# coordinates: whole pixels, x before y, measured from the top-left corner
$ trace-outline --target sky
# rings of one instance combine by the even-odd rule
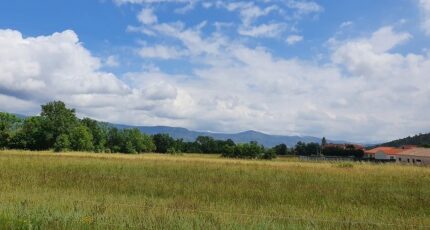
[[[16,0],[0,1],[0,111],[34,115],[40,112],[40,105],[53,100],[62,100],[70,107],[76,108],[78,115],[104,121],[133,125],[166,125],[204,131],[233,133],[248,130],[255,130],[271,134],[313,136],[360,142],[379,142],[430,131],[430,0],[257,0],[253,1],[227,0],[44,0],[37,1]]]

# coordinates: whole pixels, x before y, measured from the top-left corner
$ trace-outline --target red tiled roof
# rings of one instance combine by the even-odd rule
[[[426,157],[430,157],[430,149],[428,148],[414,148],[410,149],[406,149],[400,153],[399,154],[399,155],[406,156]]]
[[[387,155],[396,155],[401,152],[405,151],[405,149],[390,147],[378,147],[373,149],[372,149],[365,152],[367,154],[372,154],[372,155],[377,153],[378,152],[383,152]]]

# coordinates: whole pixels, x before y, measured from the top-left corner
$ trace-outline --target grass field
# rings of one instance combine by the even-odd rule
[[[151,154],[137,155],[120,155],[69,153],[2,151],[0,155],[0,229],[376,229],[430,229],[430,168],[390,164],[384,165],[353,163],[318,163],[302,162],[294,158],[263,161],[222,159],[217,156],[193,155],[176,156]]]

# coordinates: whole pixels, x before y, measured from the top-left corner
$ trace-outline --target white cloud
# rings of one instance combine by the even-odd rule
[[[39,105],[52,100],[62,100],[79,111],[81,115],[92,116],[98,119],[116,122],[135,123],[141,122],[143,118],[147,122],[158,122],[166,124],[173,124],[180,116],[174,116],[175,112],[167,113],[169,107],[175,110],[186,110],[180,102],[186,98],[187,94],[177,89],[173,85],[156,78],[148,78],[144,75],[140,81],[145,83],[141,85],[127,84],[111,73],[101,71],[101,61],[83,47],[75,33],[70,30],[46,36],[24,38],[18,31],[10,30],[0,30],[0,61],[0,72],[0,106],[12,112],[24,112],[33,114],[40,109]]]
[[[156,23],[158,21],[157,17],[154,13],[153,9],[149,8],[145,8],[141,10],[137,17],[140,22],[147,25]]]
[[[99,60],[91,56],[89,52],[79,44],[77,36],[74,32],[69,30],[61,33],[55,33],[50,36],[43,36],[24,39],[19,32],[11,30],[0,30],[0,43],[1,49],[0,54],[1,58],[0,69],[2,73],[0,77],[0,88],[19,98],[45,98],[49,97],[51,93],[59,94],[76,93],[120,93],[127,91],[127,87],[119,81],[113,74],[97,71],[101,65]],[[71,88],[70,85],[74,85],[79,86]]]
[[[401,65],[404,57],[398,54],[391,54],[386,52],[407,41],[411,38],[411,35],[407,33],[398,33],[394,32],[392,27],[383,27],[372,34],[371,38],[365,38],[344,42],[337,46],[333,54],[332,58],[335,63],[343,64],[348,70],[357,75],[364,76],[373,75],[377,77],[384,76],[394,71],[396,65]]]
[[[303,36],[297,35],[292,35],[288,36],[286,40],[289,45],[293,45],[297,43],[302,41],[303,40]]]

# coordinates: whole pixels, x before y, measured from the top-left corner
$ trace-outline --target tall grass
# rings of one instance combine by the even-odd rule
[[[190,155],[178,156],[149,154],[141,155],[115,155],[97,154],[3,151],[0,155],[0,229],[228,229],[370,229],[392,229],[430,228],[430,168],[396,165],[382,165],[350,163],[346,166],[342,164],[300,162],[296,159],[283,159],[275,161],[262,161],[222,159],[215,156]]]

